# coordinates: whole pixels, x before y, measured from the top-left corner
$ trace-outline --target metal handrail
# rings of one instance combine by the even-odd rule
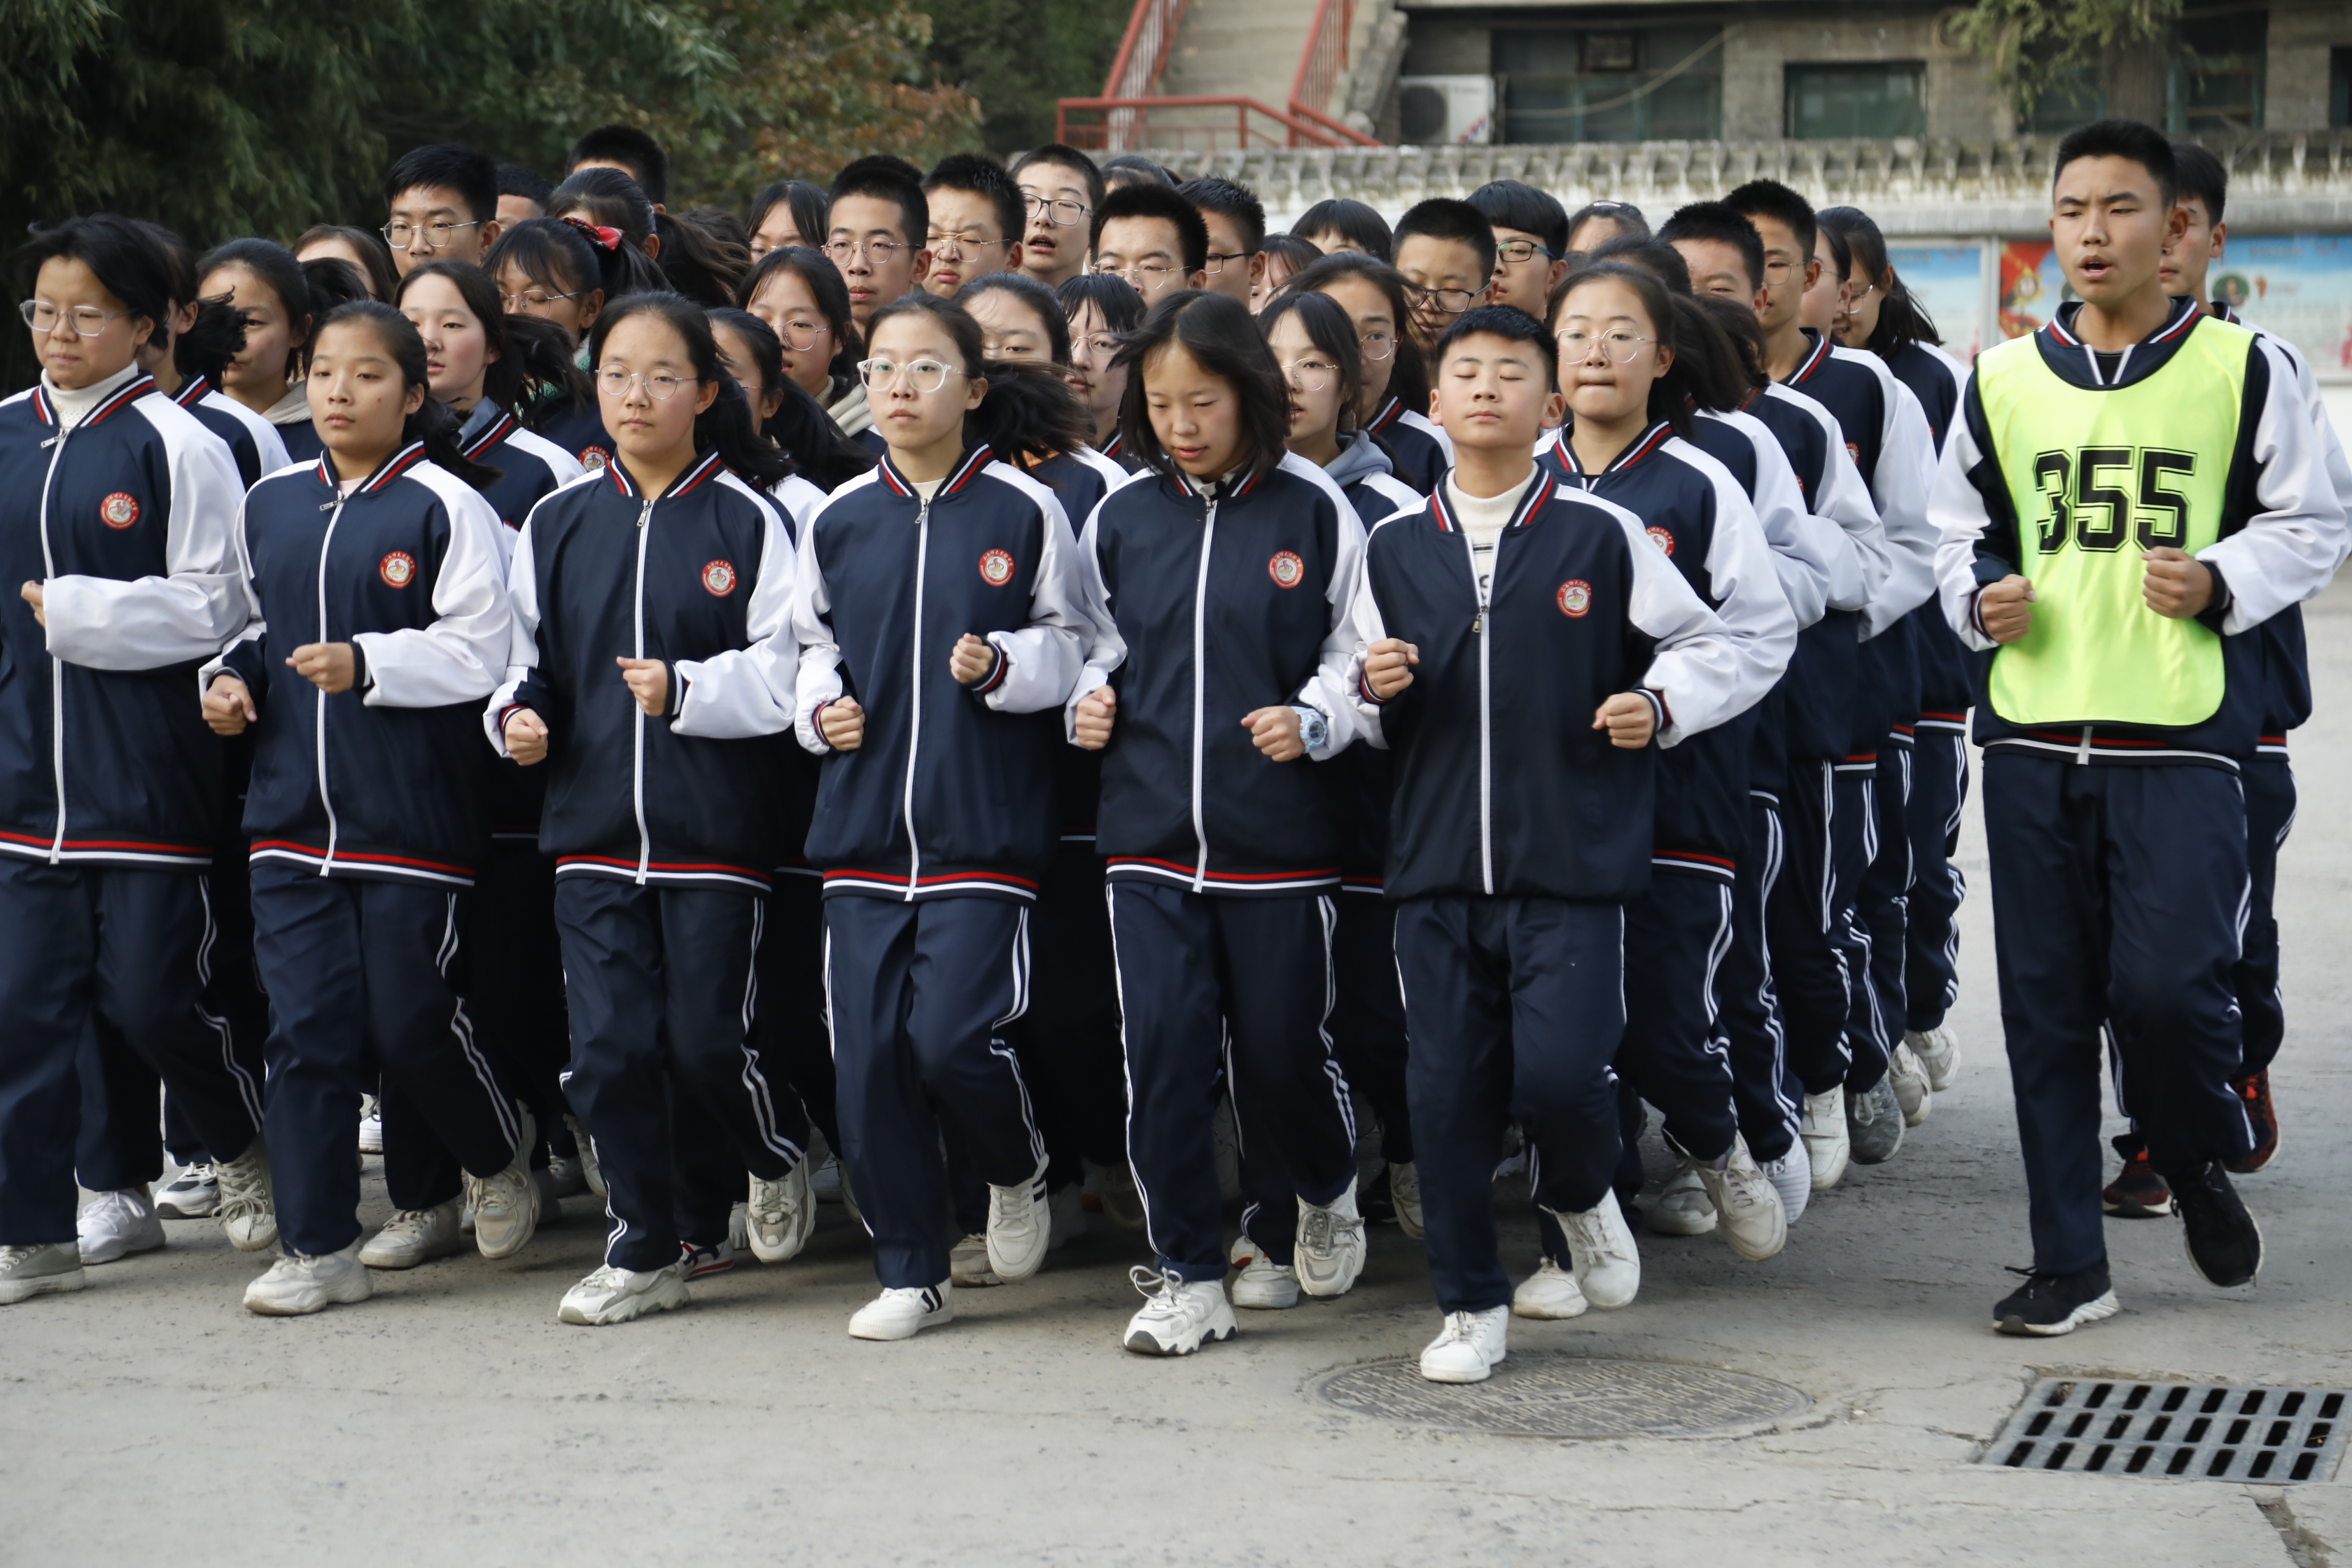
[[[1286,106],[1293,115],[1324,130],[1337,140],[1328,144],[1379,147],[1384,144],[1330,116],[1296,99]]]
[[[1375,147],[1378,143],[1320,114],[1296,114],[1243,95],[1181,95],[1142,99],[1107,96],[1089,99],[1062,99],[1057,103],[1056,139],[1071,145],[1085,145],[1080,139],[1088,132],[1101,132],[1107,150],[1112,134],[1123,132],[1131,136],[1140,130],[1156,129],[1168,133],[1181,146],[1190,135],[1234,135],[1235,145],[1247,150],[1256,137],[1258,145],[1273,147],[1336,147],[1350,143]],[[1231,129],[1216,125],[1150,127],[1141,118],[1149,110],[1232,108],[1235,117]],[[1071,125],[1067,117],[1073,112],[1102,112],[1107,118],[1099,126]],[[1251,123],[1253,114],[1271,122],[1284,133],[1279,137]],[[1128,141],[1122,147],[1142,144]]]
[[[1294,108],[1303,106],[1320,111],[1328,106],[1332,86],[1347,63],[1349,37],[1352,27],[1353,0],[1319,0],[1287,98]]]

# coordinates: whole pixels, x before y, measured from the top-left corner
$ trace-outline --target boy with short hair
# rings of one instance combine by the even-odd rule
[[[1250,190],[1221,176],[1205,176],[1176,186],[1177,193],[1196,206],[1207,230],[1208,244],[1203,257],[1207,289],[1230,295],[1248,307],[1265,279],[1266,259],[1264,248],[1265,220],[1263,205]]]
[[[1432,197],[1409,209],[1393,232],[1394,265],[1408,283],[1412,308],[1409,331],[1424,353],[1430,351],[1454,321],[1480,302],[1494,280],[1496,258],[1496,234],[1483,212],[1465,201]]]
[[[863,333],[876,310],[912,291],[927,276],[931,253],[922,246],[929,230],[929,205],[914,166],[897,157],[878,155],[855,160],[839,173],[830,191],[825,250],[842,274],[849,297],[853,320]]]
[[[1087,248],[1081,241],[1091,237],[1093,216],[1106,195],[1104,178],[1093,161],[1078,150],[1061,143],[1049,143],[1024,153],[1008,171],[1025,203],[1025,227],[1022,237],[1022,271],[1054,289],[1085,268]]]
[[[1514,306],[1539,321],[1546,319],[1550,291],[1561,282],[1570,268],[1567,255],[1568,215],[1559,201],[1548,193],[1516,180],[1496,180],[1479,187],[1466,199],[1491,225],[1498,260],[1488,294],[1491,303]]]
[[[974,279],[995,272],[1019,270],[1023,263],[1024,195],[999,163],[978,154],[958,153],[942,158],[921,182],[927,204],[927,244],[932,261],[923,282],[926,293],[950,299]]]
[[[1090,244],[1090,271],[1123,277],[1139,291],[1147,306],[1182,289],[1207,287],[1208,228],[1199,209],[1173,188],[1140,184],[1110,193],[1096,207]]]
[[[586,132],[572,145],[565,164],[566,176],[583,167],[609,167],[631,176],[658,211],[665,211],[670,167],[668,154],[653,136],[636,128],[622,124],[607,124]]]
[[[1976,360],[1933,491],[1942,609],[1965,644],[1991,655],[1977,711],[2003,1021],[2031,1201],[2033,1273],[1992,1312],[2001,1332],[2053,1336],[2116,1312],[2096,1190],[2103,1027],[2112,1031],[2121,1090],[2181,1215],[2191,1264],[2213,1285],[2249,1283],[2262,1264],[2262,1237],[2223,1170],[2255,1145],[2245,1108],[2229,1083],[2242,1061],[2235,974],[2249,868],[2241,772],[2258,746],[2266,691],[2259,626],[2324,587],[2344,554],[2345,524],[2294,369],[2270,343],[2164,291],[2160,260],[2184,236],[2172,149],[2150,126],[2106,120],[2068,134],[2055,158],[2051,233],[2074,302],[2034,335],[1989,348]]]
[[[397,159],[383,184],[388,219],[382,230],[402,276],[427,261],[463,260],[478,266],[501,230],[498,217],[499,184],[496,166],[487,156],[461,143],[446,142],[418,147]]]
[[[553,191],[553,184],[530,168],[509,163],[497,167],[498,195],[497,217],[502,231],[528,219],[547,216],[547,206]]]
[[[1456,466],[1424,508],[1396,513],[1371,534],[1352,615],[1367,646],[1357,686],[1357,719],[1368,740],[1394,751],[1395,803],[1385,892],[1398,906],[1396,947],[1412,1047],[1407,1073],[1431,1268],[1445,1328],[1422,1354],[1422,1374],[1437,1382],[1482,1382],[1503,1357],[1512,1290],[1496,1246],[1491,1190],[1494,1152],[1508,1121],[1523,1122],[1536,1149],[1536,1198],[1567,1231],[1578,1277],[1607,1293],[1629,1296],[1640,1259],[1610,1183],[1622,1146],[1610,1064],[1623,1027],[1623,908],[1650,879],[1653,744],[1669,745],[1723,719],[1738,682],[1738,657],[1717,618],[1623,508],[1551,482],[1529,456],[1542,429],[1563,416],[1555,344],[1535,320],[1507,307],[1467,311],[1437,344],[1436,410],[1455,441]]]

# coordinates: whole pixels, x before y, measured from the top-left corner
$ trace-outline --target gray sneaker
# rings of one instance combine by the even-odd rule
[[[233,1160],[215,1162],[214,1168],[219,1197],[215,1214],[232,1247],[242,1252],[261,1252],[277,1247],[278,1236],[267,1151],[262,1137],[257,1134],[245,1151]]]
[[[1894,1086],[1884,1078],[1869,1090],[1846,1093],[1847,1119],[1853,1162],[1867,1165],[1884,1163],[1894,1156],[1903,1142],[1906,1121]]]
[[[77,1244],[0,1245],[0,1305],[18,1303],[39,1295],[68,1292],[84,1289],[86,1278]]]

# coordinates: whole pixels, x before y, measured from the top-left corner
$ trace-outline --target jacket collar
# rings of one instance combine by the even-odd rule
[[[686,494],[709,481],[716,471],[723,466],[719,452],[715,449],[701,455],[694,465],[679,476],[660,499],[667,499]],[[641,485],[628,474],[619,454],[615,452],[606,462],[603,470],[604,478],[622,496],[631,499],[642,499],[645,493]]]
[[[1811,348],[1793,371],[1782,380],[1783,384],[1797,386],[1806,382],[1830,357],[1832,346],[1825,335],[1810,329],[1800,329],[1811,342]]]
[[[1557,489],[1538,462],[1505,531],[1531,526],[1550,502]],[[1461,528],[1448,497],[1447,487],[1454,472],[1449,468],[1429,498],[1429,514],[1441,531],[1460,532]]]
[[[408,443],[394,453],[351,492],[354,496],[373,494],[383,489],[426,459],[424,443],[418,441]],[[331,455],[323,452],[317,460],[314,471],[319,479],[331,489],[340,490],[341,482],[332,465]]]
[[[459,436],[458,444],[461,455],[471,460],[502,441],[519,426],[519,420],[512,413],[501,410],[486,399],[477,408],[478,417],[481,407],[487,406],[492,411],[487,419],[470,418]]]
[[[2166,319],[2141,340],[2123,350],[2111,375],[2101,367],[2097,353],[2071,328],[2081,309],[2081,300],[2063,305],[2049,322],[2033,335],[2035,343],[2046,364],[2068,383],[2088,388],[2114,388],[2134,384],[2158,371],[2205,316],[2196,300],[2178,296],[2170,300]]]
[[[202,374],[192,374],[184,378],[179,390],[172,395],[174,403],[184,408],[193,408],[212,390],[209,378]]]
[[[992,448],[984,442],[967,448],[934,494],[934,500],[960,492],[992,458]],[[886,447],[877,467],[883,483],[899,497],[916,499],[920,493],[898,467]]]
[[[100,424],[139,398],[157,389],[153,377],[148,374],[133,372],[118,386],[101,399],[79,424],[89,426]],[[45,425],[55,426],[59,423],[53,393],[45,375],[34,389],[32,402],[37,418]]]
[[[1260,483],[1270,468],[1248,472],[1236,480],[1230,476],[1215,480],[1202,480],[1178,470],[1180,481],[1186,493],[1203,499],[1228,502],[1239,500],[1252,493]]]
[[[1653,424],[1595,474],[1586,474],[1568,437],[1572,426],[1565,425],[1557,432],[1556,444],[1560,461],[1568,473],[1582,479],[1626,470],[1656,451],[1674,436],[1670,422],[1661,420]]]

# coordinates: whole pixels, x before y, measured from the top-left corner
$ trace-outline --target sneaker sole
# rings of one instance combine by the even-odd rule
[[[420,1267],[427,1263],[460,1255],[464,1249],[460,1247],[454,1247],[445,1250],[436,1249],[413,1256],[400,1255],[371,1255],[364,1247],[356,1259],[364,1267],[373,1270],[389,1272],[403,1271]]]
[[[1187,1334],[1171,1342],[1162,1342],[1148,1331],[1139,1331],[1127,1335],[1122,1344],[1128,1351],[1143,1355],[1165,1358],[1179,1357],[1195,1353],[1206,1345],[1231,1340],[1237,1333],[1237,1324],[1233,1316],[1231,1306],[1227,1304],[1219,1315],[1210,1319]]]
[[[1702,1216],[1656,1205],[1645,1215],[1647,1228],[1656,1234],[1679,1237],[1697,1237],[1715,1233],[1719,1224],[1718,1212],[1710,1206]]]
[[[894,1326],[887,1330],[858,1328],[854,1321],[848,1330],[849,1336],[874,1342],[893,1342],[911,1338],[924,1330],[945,1325],[953,1321],[953,1312],[951,1308],[934,1313],[928,1314],[903,1329]]]
[[[1455,1385],[1470,1384],[1487,1381],[1493,1373],[1493,1364],[1482,1364],[1475,1371],[1457,1372],[1450,1369],[1433,1370],[1424,1363],[1420,1369],[1421,1375],[1427,1381],[1442,1384]]]
[[[1590,1309],[1591,1303],[1580,1299],[1572,1310],[1559,1310],[1523,1304],[1515,1300],[1512,1305],[1512,1315],[1535,1321],[1569,1321],[1584,1315]]]
[[[223,1234],[235,1250],[246,1253],[257,1253],[274,1249],[278,1245],[279,1237],[273,1215],[267,1230],[255,1232],[242,1238],[225,1223],[222,1226]]]
[[[623,1301],[594,1314],[573,1309],[568,1303],[559,1308],[559,1321],[580,1326],[611,1326],[633,1321],[653,1313],[682,1308],[691,1301],[681,1281],[674,1299],[666,1291],[645,1292],[625,1298]]]
[[[2109,1216],[2132,1219],[2169,1217],[2173,1213],[2172,1200],[2168,1196],[2158,1204],[2147,1205],[2130,1200],[2103,1199],[2103,1208]]]
[[[2015,1315],[1995,1321],[1996,1331],[2004,1334],[2026,1337],[2053,1337],[2070,1333],[2082,1325],[2114,1316],[2120,1310],[2119,1301],[2111,1289],[2101,1297],[2079,1306],[2065,1319],[2052,1324],[2031,1324]]]
[[[151,1239],[117,1240],[94,1252],[84,1250],[80,1253],[81,1263],[86,1267],[104,1265],[131,1257],[162,1249],[167,1245],[167,1238],[160,1233]]]
[[[199,1219],[215,1217],[219,1205],[217,1195],[210,1199],[188,1205],[180,1205],[165,1199],[158,1199],[156,1213],[164,1219]]]
[[[274,1300],[247,1294],[243,1301],[247,1309],[257,1315],[274,1316],[296,1316],[315,1314],[335,1305],[357,1304],[368,1300],[372,1292],[363,1287],[356,1293],[337,1293],[321,1291],[291,1300]]]
[[[78,1268],[68,1273],[41,1276],[26,1279],[0,1281],[0,1305],[16,1304],[44,1295],[69,1293],[86,1289],[87,1279],[82,1271]]]
[[[1286,1298],[1268,1297],[1265,1298],[1246,1297],[1236,1290],[1230,1300],[1234,1310],[1272,1310],[1295,1309],[1302,1299],[1298,1293],[1293,1292]]]

